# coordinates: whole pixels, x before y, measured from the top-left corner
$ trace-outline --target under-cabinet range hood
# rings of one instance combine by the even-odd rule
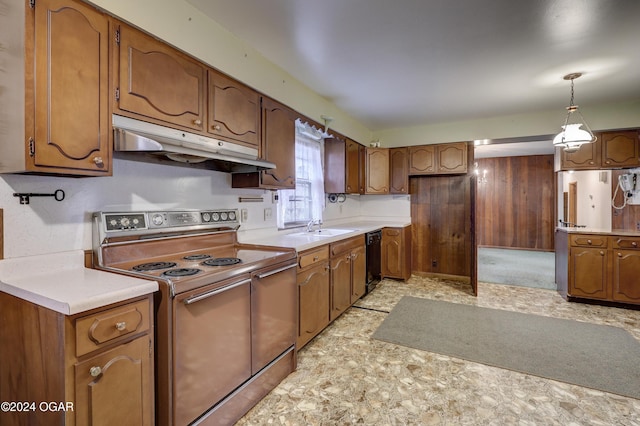
[[[158,163],[195,167],[231,173],[243,173],[276,168],[275,164],[258,159],[258,150],[254,148],[149,123],[114,114],[112,118],[114,137],[114,156],[123,158]]]

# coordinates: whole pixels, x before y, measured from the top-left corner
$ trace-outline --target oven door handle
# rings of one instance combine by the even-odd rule
[[[249,283],[251,282],[251,279],[246,279],[236,283],[217,289],[196,295],[195,295],[184,300],[183,303],[186,305],[188,305],[199,301],[216,295],[232,289]]]
[[[298,265],[297,264],[293,264],[288,266],[287,266],[274,270],[266,272],[261,274],[257,274],[256,276],[258,279],[262,279],[281,272],[294,268]]]

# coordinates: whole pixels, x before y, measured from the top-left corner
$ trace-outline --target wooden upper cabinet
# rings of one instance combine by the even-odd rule
[[[600,148],[601,144],[597,141],[594,143],[584,144],[580,146],[578,150],[574,152],[567,152],[563,150],[560,151],[561,159],[561,169],[566,170],[578,170],[596,169],[600,168]],[[599,136],[598,140],[602,139]]]
[[[634,167],[640,165],[640,156],[639,147],[640,143],[638,131],[632,131],[610,132],[603,132],[600,134],[602,158],[601,156],[601,163],[603,168],[616,167]]]
[[[362,192],[361,167],[361,152],[365,148],[355,141],[337,136],[332,137],[334,138],[325,139],[325,177],[324,181],[325,189],[325,193],[339,193],[358,194]]]
[[[113,68],[115,95],[114,112],[152,122],[199,132],[204,131],[206,86],[206,69],[204,65],[164,43],[140,31],[121,23],[115,23],[116,45],[114,52]]]
[[[430,174],[435,173],[436,169],[435,160],[435,145],[425,145],[421,146],[409,146],[409,175],[413,175]]]
[[[209,90],[208,95],[208,122],[207,131],[217,137],[224,139],[228,139],[258,148],[260,144],[260,97],[259,93],[213,70],[208,70],[208,84]]]
[[[392,148],[389,153],[390,159],[390,193],[395,194],[408,194],[408,149],[404,147],[402,148]]]
[[[365,174],[366,180],[364,194],[389,194],[389,149],[385,148],[371,148],[367,147],[365,151],[365,156],[366,170]]]
[[[33,52],[33,73],[35,93],[27,89],[27,110],[32,104],[35,114],[25,120],[27,135],[34,140],[27,147],[27,170],[31,171],[95,176],[111,174],[111,123],[109,111],[109,22],[107,16],[82,2],[69,0],[37,0],[34,11],[34,34],[27,34],[26,52]],[[36,96],[30,99],[29,94]]]
[[[440,144],[436,146],[437,174],[457,174],[466,173],[467,169],[467,142],[458,142],[456,143]]]
[[[262,97],[262,151],[264,159],[275,164],[277,168],[261,171],[261,187],[273,189],[280,189],[295,188],[295,123],[296,117],[294,112],[285,106],[268,98]]]
[[[352,140],[347,138],[346,143],[345,179],[346,179],[345,193],[352,194],[364,193],[364,186],[362,168],[362,159],[365,148],[364,146]]]

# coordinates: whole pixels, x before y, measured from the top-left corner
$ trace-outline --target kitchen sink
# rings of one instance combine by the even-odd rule
[[[294,236],[302,236],[325,237],[331,237],[349,233],[356,231],[351,229],[344,229],[324,228],[326,229],[321,229],[310,232],[300,232],[289,234],[287,235]]]

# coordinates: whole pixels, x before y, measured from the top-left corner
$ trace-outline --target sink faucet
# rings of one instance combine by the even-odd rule
[[[313,227],[314,225],[318,225],[318,231],[321,231],[322,221],[320,220],[315,220],[313,219],[309,221],[307,225],[307,232],[313,232]]]

